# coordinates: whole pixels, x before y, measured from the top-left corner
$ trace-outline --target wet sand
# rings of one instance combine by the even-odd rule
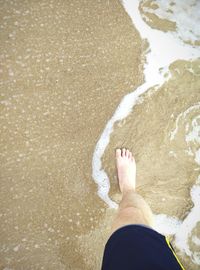
[[[17,1],[1,2],[1,38],[0,70],[1,74],[0,90],[1,98],[1,200],[1,234],[0,238],[1,248],[0,269],[99,269],[104,245],[109,235],[110,225],[116,210],[108,209],[106,204],[97,196],[97,188],[92,178],[92,158],[95,146],[107,122],[126,93],[131,92],[143,83],[143,66],[146,43],[141,40],[130,19],[118,1],[74,1],[70,4],[65,1],[46,0],[41,2]],[[158,90],[154,89],[143,95],[131,114],[124,120],[116,124],[108,147],[103,158],[103,167],[108,174],[111,181],[110,196],[118,202],[120,198],[115,171],[114,152],[116,147],[129,147],[134,153],[137,164],[137,189],[149,203],[155,213],[163,213],[183,219],[191,209],[192,204],[189,192],[196,179],[199,172],[193,156],[188,156],[184,130],[185,122],[180,122],[178,131],[174,140],[170,140],[169,135],[175,128],[175,122],[179,114],[198,102],[200,82],[199,77],[199,61],[192,62],[178,61],[171,66],[172,78]],[[187,269],[197,270],[198,266],[193,264],[189,258],[179,254]],[[187,115],[188,123],[197,113],[195,110]],[[169,22],[162,22],[161,29],[168,31]],[[199,235],[199,224],[193,231],[193,235]],[[198,249],[193,242],[189,239],[192,250]],[[198,145],[190,144],[192,151],[197,150]]]
[[[142,83],[142,58],[143,44],[138,33],[132,26],[131,21],[118,1],[96,2],[88,1],[49,1],[36,2],[24,1],[1,1],[1,56],[1,91],[1,200],[1,234],[0,238],[1,248],[0,269],[99,269],[104,245],[109,232],[110,220],[113,214],[96,194],[97,188],[92,179],[91,162],[95,145],[106,123],[125,94]]]
[[[198,102],[200,95],[199,96],[200,78],[199,79],[200,70],[199,65],[200,61],[189,62],[183,61],[178,61],[170,66],[172,77],[160,89],[151,89],[140,98],[137,105],[133,109],[132,113],[125,119],[115,124],[114,132],[112,133],[110,142],[105,152],[103,160],[104,168],[108,174],[111,181],[110,197],[119,202],[119,197],[117,178],[113,176],[115,171],[115,167],[111,160],[114,149],[120,146],[130,148],[135,156],[137,167],[137,182],[136,189],[147,201],[156,215],[161,213],[184,220],[193,205],[190,195],[190,189],[195,183],[199,174],[199,168],[192,155],[188,156],[189,147],[193,153],[200,147],[194,142],[186,143],[185,138],[185,125],[192,122],[193,118],[199,114],[199,110],[195,109],[190,112],[185,119],[180,119],[179,124],[179,128],[174,140],[170,140],[171,134],[176,128],[175,121],[180,113],[185,111]],[[190,258],[181,253],[176,249],[186,269],[198,269],[199,266],[192,263]],[[192,236],[200,234],[199,225],[198,223],[194,231],[189,240],[191,249],[198,252],[198,247],[191,242]]]

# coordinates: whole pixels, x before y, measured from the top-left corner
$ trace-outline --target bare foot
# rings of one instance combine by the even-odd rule
[[[118,175],[120,191],[123,193],[124,193],[131,190],[135,190],[136,174],[136,167],[135,160],[130,151],[123,148],[121,151],[121,149],[117,149],[116,152],[116,162]]]

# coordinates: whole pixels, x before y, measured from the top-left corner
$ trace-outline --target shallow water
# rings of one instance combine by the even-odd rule
[[[104,245],[109,234],[110,225],[116,210],[108,208],[107,204],[97,195],[97,186],[93,180],[94,173],[92,165],[95,147],[106,125],[125,95],[144,83],[143,67],[146,53],[147,42],[142,40],[122,4],[114,0],[105,2],[83,1],[74,1],[70,4],[65,1],[51,1],[38,2],[20,1],[1,1],[0,10],[1,43],[0,64],[1,80],[0,84],[1,102],[1,208],[0,265],[2,269],[99,269]],[[170,66],[171,78],[161,88],[146,92],[140,99],[131,114],[123,120],[115,124],[111,139],[103,157],[103,168],[108,173],[111,184],[110,197],[118,203],[119,197],[114,168],[114,148],[124,146],[131,148],[136,157],[138,172],[138,189],[151,205],[156,215],[161,213],[184,220],[192,206],[190,191],[199,174],[198,158],[195,154],[199,148],[199,141],[195,141],[190,133],[195,134],[199,119],[199,60],[178,61]],[[199,247],[199,224],[197,224],[188,240],[192,255],[184,256],[184,249],[180,255],[190,270],[199,268],[191,259]],[[178,115],[184,112],[191,108],[183,117]],[[174,133],[174,139],[170,140],[170,135]],[[176,120],[179,116],[176,134]],[[181,248],[184,244],[177,240]]]

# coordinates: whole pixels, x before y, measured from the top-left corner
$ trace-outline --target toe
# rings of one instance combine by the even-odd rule
[[[130,160],[132,158],[132,154],[129,150],[129,156],[128,156]]]
[[[121,149],[116,149],[116,156],[118,159],[121,155]]]
[[[135,163],[135,159],[132,155],[131,157],[131,161]]]
[[[128,159],[129,155],[129,150],[127,148],[126,152],[126,156]]]
[[[125,157],[126,151],[126,149],[124,147],[122,150],[122,157]]]

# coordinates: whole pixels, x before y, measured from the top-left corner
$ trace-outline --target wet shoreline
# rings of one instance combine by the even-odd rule
[[[141,63],[142,43],[137,32],[133,27],[123,8],[117,0],[103,3],[88,1],[68,3],[61,1],[34,3],[12,1],[4,3],[1,7],[1,121],[2,125],[1,146],[1,232],[1,268],[19,269],[23,268],[64,269],[89,269],[100,263],[100,252],[102,252],[108,230],[99,228],[100,223],[109,225],[106,212],[107,207],[97,195],[97,188],[93,181],[91,163],[93,151],[99,135],[121,99],[131,88],[136,87],[142,82]],[[83,255],[86,249],[84,239],[95,230],[101,243],[95,260],[89,260]],[[94,248],[88,245],[88,250]],[[91,246],[96,242],[90,241]]]

